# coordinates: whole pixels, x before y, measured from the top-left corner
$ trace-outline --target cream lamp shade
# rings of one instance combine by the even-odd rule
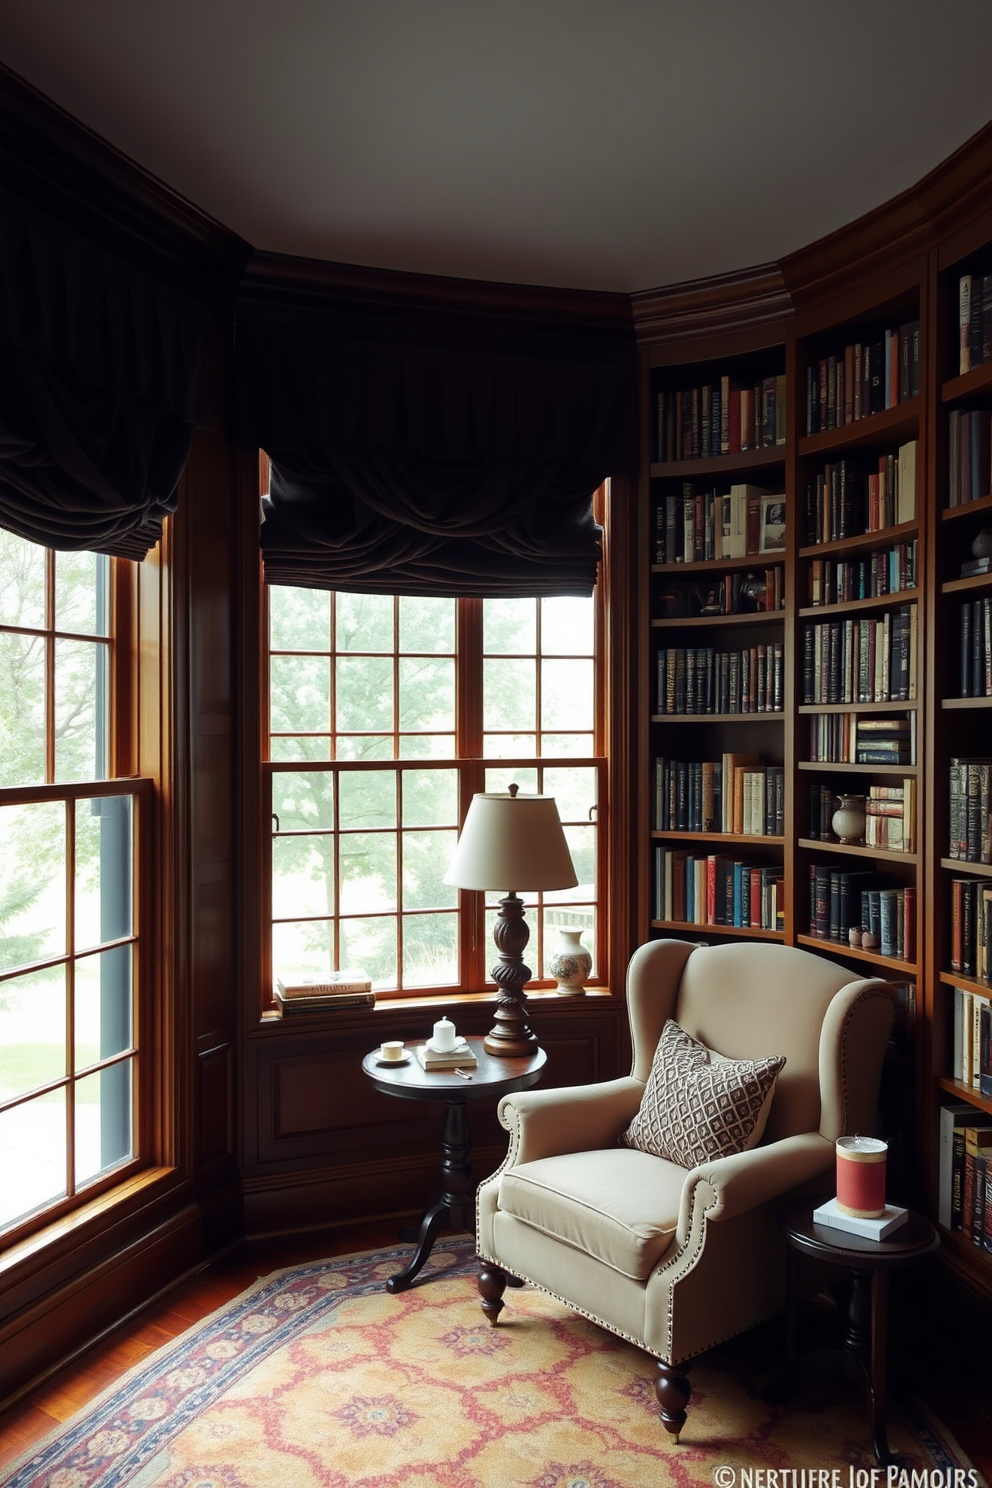
[[[513,790],[506,793],[481,793],[474,795],[444,880],[449,885],[469,890],[536,891],[575,887],[578,882],[553,796],[516,794]]]

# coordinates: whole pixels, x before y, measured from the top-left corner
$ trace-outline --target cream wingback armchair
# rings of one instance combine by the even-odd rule
[[[831,1185],[837,1136],[873,1132],[882,1062],[894,1012],[891,991],[883,981],[855,980],[837,964],[799,949],[751,942],[697,948],[682,941],[658,940],[637,950],[628,972],[628,1005],[633,1047],[632,1076],[590,1086],[515,1094],[502,1099],[498,1116],[511,1135],[505,1164],[478,1191],[477,1228],[482,1304],[490,1323],[497,1323],[507,1279],[530,1281],[601,1325],[647,1350],[657,1361],[655,1388],[663,1423],[677,1442],[692,1391],[687,1374],[692,1357],[783,1309],[786,1259],[775,1216],[783,1196],[805,1185]],[[785,1056],[759,1146],[689,1168],[618,1143],[638,1109],[663,1027],[669,1018],[719,1056],[738,1060]]]

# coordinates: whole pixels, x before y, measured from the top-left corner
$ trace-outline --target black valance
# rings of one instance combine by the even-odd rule
[[[287,286],[257,280],[250,267],[236,314],[236,355],[241,436],[268,451],[273,477],[261,539],[268,581],[370,592],[500,595],[591,593],[599,554],[599,531],[591,515],[591,496],[605,477],[634,467],[635,359],[629,304],[625,297],[546,292],[540,304],[535,293],[460,285],[410,276],[375,276],[364,270],[351,285],[346,270],[328,287],[327,274]]]
[[[207,421],[206,357],[210,312],[183,292],[160,281],[7,190],[0,187],[0,525],[28,539],[61,549],[86,549],[141,559],[160,536],[162,516],[175,509],[176,491],[195,424]]]

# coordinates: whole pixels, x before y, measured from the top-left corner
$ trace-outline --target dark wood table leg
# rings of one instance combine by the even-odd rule
[[[444,1188],[441,1199],[425,1213],[421,1223],[414,1253],[406,1267],[386,1281],[389,1293],[397,1294],[409,1288],[427,1260],[442,1228],[474,1228],[473,1200],[474,1188],[472,1181],[470,1129],[464,1100],[447,1100],[442,1140],[442,1177]]]
[[[790,1245],[787,1250],[786,1295],[786,1383],[787,1387],[795,1378],[798,1364],[798,1319],[799,1267],[800,1259],[798,1251]]]
[[[877,1267],[872,1274],[872,1309],[869,1382],[871,1405],[871,1429],[873,1445],[878,1464],[887,1468],[893,1461],[887,1440],[886,1425],[887,1401],[887,1361],[889,1273],[884,1267]]]

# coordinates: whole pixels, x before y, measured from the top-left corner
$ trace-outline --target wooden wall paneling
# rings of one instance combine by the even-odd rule
[[[615,997],[624,999],[627,963],[638,942],[638,928],[643,919],[639,902],[643,889],[642,876],[634,870],[640,858],[637,841],[644,776],[636,767],[639,754],[638,738],[643,712],[637,702],[643,695],[643,678],[637,649],[630,644],[630,636],[637,633],[639,598],[638,576],[630,555],[636,552],[640,502],[637,481],[627,476],[611,481],[610,516],[604,566],[608,627],[606,642],[607,693],[606,710],[607,751],[609,758],[610,798],[608,816],[601,815],[600,827],[608,833],[607,884],[609,912],[606,982]]]

